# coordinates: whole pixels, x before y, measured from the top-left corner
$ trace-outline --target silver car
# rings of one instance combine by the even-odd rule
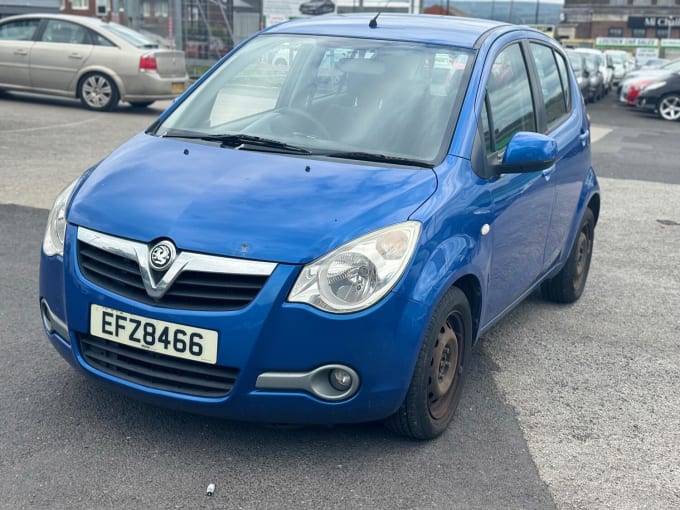
[[[14,90],[73,97],[79,98],[86,107],[95,110],[111,110],[121,99],[137,107],[146,107],[156,100],[175,98],[184,91],[188,83],[184,53],[180,51],[163,49],[143,35],[122,25],[94,18],[66,15],[34,14],[9,17],[0,20],[0,90]]]

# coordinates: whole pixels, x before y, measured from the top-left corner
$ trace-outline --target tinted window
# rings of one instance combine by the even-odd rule
[[[0,40],[21,40],[25,41],[32,40],[36,29],[40,22],[39,18],[29,20],[18,20],[0,25]]]
[[[565,95],[562,86],[562,82],[553,51],[549,47],[539,44],[532,43],[531,48],[545,104],[548,124],[552,123],[559,119],[566,113]]]
[[[493,121],[495,144],[495,149],[499,150],[506,147],[513,135],[520,131],[536,131],[536,126],[529,77],[520,46],[515,43],[502,51],[494,61],[487,85],[491,117]]]
[[[40,41],[46,42],[76,44],[91,44],[89,38],[87,29],[79,25],[61,20],[50,19],[47,23]]]

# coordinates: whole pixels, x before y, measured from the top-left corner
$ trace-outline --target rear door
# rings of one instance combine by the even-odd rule
[[[573,229],[573,221],[578,204],[585,172],[589,169],[590,134],[582,100],[576,89],[564,55],[549,45],[536,40],[529,43],[531,57],[538,83],[536,94],[542,104],[542,118],[539,119],[540,130],[557,141],[558,158],[554,166],[544,173],[555,186],[556,199],[546,246],[544,266],[547,268],[553,264],[564,250],[571,249],[567,244],[569,236]]]
[[[30,74],[31,86],[36,89],[65,92],[71,90],[75,90],[75,81],[77,74],[92,51],[93,45],[92,38],[89,30],[82,25],[59,19],[48,19],[41,35],[31,50],[30,61]]]
[[[15,20],[0,24],[0,85],[12,87],[30,87],[29,68],[29,56],[34,43],[33,39],[40,22],[40,18]]]

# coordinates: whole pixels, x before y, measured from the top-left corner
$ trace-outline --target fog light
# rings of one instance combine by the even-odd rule
[[[337,390],[342,392],[346,391],[351,387],[352,383],[352,377],[350,373],[343,369],[336,368],[331,371],[329,377],[330,383],[333,388]]]

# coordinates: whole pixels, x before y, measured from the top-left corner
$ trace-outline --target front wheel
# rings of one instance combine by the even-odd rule
[[[83,77],[80,83],[79,89],[79,93],[82,104],[89,109],[99,111],[107,111],[112,109],[119,101],[119,93],[115,84],[111,78],[101,73],[92,73]]]
[[[680,95],[676,94],[670,94],[665,96],[659,101],[658,110],[660,117],[665,120],[674,121],[680,119]]]
[[[579,299],[585,287],[591,261],[594,239],[595,218],[591,209],[587,208],[580,223],[580,227],[569,256],[565,265],[559,273],[551,279],[543,282],[541,289],[544,297],[549,300],[564,303],[572,303]]]
[[[398,411],[386,420],[386,426],[398,434],[417,439],[432,439],[444,432],[452,419],[459,401],[469,359],[472,337],[472,323],[470,306],[464,293],[456,287],[452,287],[445,295],[437,306],[427,328],[425,338],[419,354],[412,380],[405,399]]]

